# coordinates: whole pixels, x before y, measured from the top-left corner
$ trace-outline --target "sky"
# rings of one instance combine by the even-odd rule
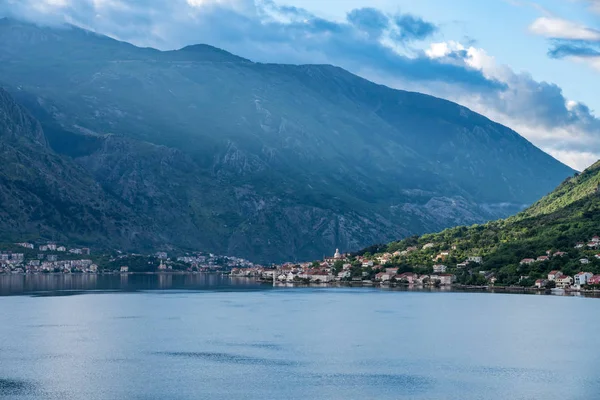
[[[373,81],[400,89],[422,92],[457,102],[513,129],[539,147],[575,169],[582,170],[600,158],[600,110],[600,26],[600,0],[289,0],[0,0],[0,16],[14,17],[44,24],[70,23],[138,45],[167,49],[174,49],[197,43],[210,44],[258,62],[334,64]]]

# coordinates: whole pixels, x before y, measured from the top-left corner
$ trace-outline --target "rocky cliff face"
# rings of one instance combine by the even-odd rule
[[[139,234],[146,236],[137,226],[138,219],[135,213],[118,199],[104,192],[98,183],[80,166],[69,159],[56,154],[49,147],[45,136],[39,123],[24,109],[15,103],[5,90],[0,89],[0,217],[2,227],[0,236],[2,240],[15,240],[42,237],[66,240],[76,240],[87,243],[109,244],[114,236],[121,238],[124,246],[130,245],[133,237]]]
[[[40,121],[47,150],[78,172],[107,199],[102,206],[127,216],[127,228],[107,236],[110,223],[95,234],[88,230],[90,239],[139,249],[157,246],[194,248],[242,256],[261,261],[315,258],[339,248],[346,250],[458,224],[468,224],[508,215],[546,194],[573,171],[530,144],[514,132],[456,104],[420,94],[393,90],[367,81],[333,66],[260,65],[208,46],[192,46],[173,52],[142,49],[76,28],[45,28],[3,19],[0,23],[0,79],[12,94]],[[71,199],[86,206],[90,193]],[[70,236],[75,226],[61,231]]]

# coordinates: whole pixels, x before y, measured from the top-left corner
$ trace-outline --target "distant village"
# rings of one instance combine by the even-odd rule
[[[419,275],[413,272],[407,272],[399,273],[398,267],[385,267],[395,257],[399,257],[417,249],[416,247],[400,252],[386,253],[373,257],[358,256],[352,257],[348,254],[341,254],[338,249],[332,257],[327,257],[319,262],[311,262],[298,264],[288,263],[271,268],[256,266],[248,268],[234,268],[230,274],[235,277],[256,277],[264,280],[284,283],[320,283],[343,282],[356,282],[366,284],[382,284],[403,283],[413,285],[425,285],[448,286],[453,284],[456,278],[453,274],[447,273],[448,267],[442,264],[433,265],[432,273]],[[466,262],[482,263],[481,257],[472,257]],[[360,270],[360,275],[356,275],[357,263]]]
[[[336,282],[353,284],[393,286],[397,285],[420,286],[469,286],[457,281],[457,276],[478,275],[479,287],[493,287],[497,285],[496,271],[482,270],[483,256],[471,256],[452,265],[445,262],[451,258],[452,250],[434,252],[431,258],[433,263],[432,267],[421,267],[426,273],[403,271],[398,265],[415,251],[431,251],[437,247],[435,243],[426,243],[420,247],[412,246],[400,251],[389,253],[357,255],[343,254],[336,250],[334,255],[317,262],[299,263],[287,263],[270,268],[258,266],[243,268],[234,268],[230,274],[235,277],[253,277],[265,281],[270,281],[274,283],[299,284],[317,283],[324,284]],[[581,290],[600,285],[600,274],[584,271],[572,275],[568,275],[559,270],[552,270],[542,279],[531,280],[527,275],[519,276],[519,288]],[[569,256],[566,251],[547,251],[546,254],[521,260],[520,266],[538,265],[542,270],[545,264],[551,265],[552,260]],[[595,236],[588,242],[576,243],[574,249],[590,251],[600,249],[600,237]],[[582,269],[591,263],[590,257],[581,257],[578,261]],[[593,256],[596,260],[600,260],[600,253]]]
[[[36,245],[28,242],[14,243],[13,248],[22,248],[22,251],[8,250],[0,252],[0,274],[70,273],[86,273],[90,274],[101,273],[159,272],[208,272],[229,271],[233,268],[239,267],[243,268],[255,266],[254,264],[242,258],[200,252],[176,257],[171,259],[166,252],[161,251],[149,256],[114,251],[109,254],[102,253],[92,254],[90,248],[69,247],[55,243],[48,243]],[[132,261],[138,259],[142,263],[141,267],[131,265]]]
[[[22,251],[4,251],[0,253],[0,274],[73,273],[119,273],[123,274],[139,272],[217,272],[229,274],[235,278],[243,277],[276,284],[329,284],[333,283],[392,286],[401,285],[431,287],[470,286],[460,279],[466,276],[477,276],[478,287],[496,287],[498,279],[496,271],[487,271],[481,268],[484,264],[483,257],[474,255],[458,261],[453,255],[455,245],[447,250],[436,251],[437,245],[432,243],[408,247],[402,250],[377,254],[366,253],[362,255],[342,254],[338,249],[332,257],[325,257],[319,261],[262,266],[241,258],[200,252],[169,257],[168,253],[160,251],[148,256],[117,251],[110,255],[102,254],[93,255],[89,247],[69,247],[55,243],[35,244],[25,242],[13,244]],[[600,247],[600,236],[594,236],[587,242],[577,243],[574,248],[576,254],[589,255],[578,259],[579,272],[571,275],[564,273],[559,269],[553,269],[541,278],[533,280],[527,275],[519,276],[519,286],[534,289],[553,289],[580,290],[600,285],[600,275],[584,270],[594,261],[600,263],[600,253],[594,254]],[[553,265],[553,261],[569,256],[568,251],[548,251],[544,254],[520,260],[521,267],[536,267],[540,270]],[[419,253],[430,258],[429,265],[416,268],[405,268],[410,256]]]

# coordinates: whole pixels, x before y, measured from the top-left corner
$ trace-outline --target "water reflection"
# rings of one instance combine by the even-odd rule
[[[270,289],[270,285],[262,285],[251,279],[240,278],[234,279],[218,274],[199,274],[107,274],[103,275],[91,274],[16,274],[0,275],[0,296],[19,295],[26,294],[44,296],[72,295],[87,292],[105,292],[116,291],[129,292],[155,290],[261,290]]]

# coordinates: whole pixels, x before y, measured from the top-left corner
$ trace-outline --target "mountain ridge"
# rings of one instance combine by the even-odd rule
[[[329,253],[332,248],[355,249],[365,245],[459,224],[481,222],[513,213],[547,193],[573,171],[542,151],[510,129],[455,103],[421,94],[396,90],[367,81],[336,66],[260,64],[203,44],[169,52],[137,47],[99,35],[93,36],[8,21],[0,25],[0,76],[12,95],[38,118],[53,151],[77,164],[106,191],[156,224],[147,234],[161,239],[131,245],[144,247],[163,240],[164,246],[202,248],[262,261],[309,258]],[[196,62],[199,54],[209,61]]]
[[[600,160],[579,174],[568,178],[552,192],[520,213],[513,216],[479,225],[454,227],[437,233],[413,237],[381,246],[373,246],[360,252],[390,252],[402,255],[394,263],[428,269],[441,259],[437,254],[444,254],[442,262],[461,278],[462,283],[473,281],[477,271],[486,271],[486,276],[492,276],[499,285],[532,285],[536,279],[545,279],[550,270],[560,270],[568,276],[584,271],[600,274],[600,260],[596,255],[600,246],[590,241],[597,235],[600,222]],[[478,265],[458,266],[470,257],[480,257],[484,260]]]

